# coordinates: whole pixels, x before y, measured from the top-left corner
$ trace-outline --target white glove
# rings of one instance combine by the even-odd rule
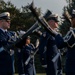
[[[39,45],[39,39],[37,39],[36,42],[36,49]]]
[[[42,65],[43,68],[47,68],[47,65]]]
[[[19,74],[22,75],[26,75],[24,74]]]
[[[14,50],[10,49],[10,55],[12,56],[14,54]]]
[[[27,32],[21,30],[19,31],[17,31],[17,32],[20,38],[21,37]]]

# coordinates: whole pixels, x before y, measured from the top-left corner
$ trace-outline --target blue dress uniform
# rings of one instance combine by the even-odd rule
[[[75,34],[75,29],[70,29],[70,30],[64,38],[62,38],[59,34],[55,37],[56,39],[56,41],[58,48],[68,47],[67,48],[66,60],[65,69],[66,75],[75,75],[75,57],[74,59],[75,55],[75,36],[74,38]]]
[[[13,63],[14,63],[13,54],[14,54],[14,52],[12,53],[12,52],[10,52],[10,50],[8,50],[8,52],[7,51],[2,51],[0,52],[0,75],[13,75],[13,73],[14,71],[13,71],[14,69],[13,69]],[[5,32],[4,33],[2,29],[0,29],[0,47],[6,46],[6,45],[9,45],[13,43],[13,39],[12,39],[12,36],[11,36],[12,35],[10,32],[7,32],[7,34]],[[11,34],[11,35],[10,35]],[[10,36],[11,36],[11,37]]]
[[[25,65],[25,63],[27,59],[30,55],[30,54],[34,52],[35,49],[32,44],[31,44],[24,46],[22,50],[23,54],[23,59],[24,67],[24,71],[25,75],[36,75],[36,72],[34,62],[34,57],[32,57],[27,65]]]
[[[58,62],[54,62],[53,64],[52,60],[54,57],[58,52],[58,50],[55,42],[55,38],[48,33],[49,32],[44,32],[43,35],[40,40],[39,50],[41,62],[43,67],[45,67],[47,75],[56,75],[57,63]]]
[[[56,41],[58,48],[61,48],[66,47],[67,49],[66,59],[65,68],[66,75],[75,75],[75,57],[74,59],[75,55],[75,28],[74,28],[70,27],[70,29],[64,38],[62,38],[59,34],[55,36],[56,40]],[[73,23],[71,23],[73,27],[75,27],[75,10],[72,10],[71,17],[71,22]]]
[[[7,34],[9,38],[9,39],[8,41],[9,45],[14,43],[17,39],[16,33],[13,31],[8,31]],[[10,49],[10,54],[12,61],[13,73],[14,74],[15,73],[15,69],[14,62],[15,62],[14,57],[14,48]]]

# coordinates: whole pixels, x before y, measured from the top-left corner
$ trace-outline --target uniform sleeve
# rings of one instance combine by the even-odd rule
[[[61,35],[59,34],[55,37],[55,41],[58,48],[61,49],[67,46],[67,45],[64,41]]]

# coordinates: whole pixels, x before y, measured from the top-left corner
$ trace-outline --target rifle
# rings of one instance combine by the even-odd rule
[[[16,40],[13,44],[4,46],[0,48],[0,52],[4,51],[2,50],[8,51],[8,49],[10,49],[14,47],[16,47],[20,48],[24,45],[25,41],[24,43],[25,39],[25,37],[32,33],[33,33],[37,30],[35,29],[38,28],[39,24],[38,26],[38,21],[36,21],[36,23],[29,29],[27,31],[23,36],[19,37],[20,38]],[[45,18],[50,14],[52,13],[48,10],[47,13],[48,11],[48,13],[44,15],[44,19]]]
[[[32,2],[29,6],[29,8],[32,12],[33,14],[41,25],[47,30],[45,31],[48,31],[51,35],[56,36],[57,34],[48,24],[44,17],[41,17],[41,19],[38,15],[38,14],[33,5],[33,4]]]
[[[8,49],[9,50],[13,48],[13,47],[22,48],[22,47],[25,43],[25,39],[29,34],[34,33],[39,26],[37,23],[37,22],[30,28],[29,28],[23,36],[19,37],[19,39],[18,39],[12,44],[4,46],[0,48],[0,52],[2,52],[4,50],[8,52],[9,53]]]

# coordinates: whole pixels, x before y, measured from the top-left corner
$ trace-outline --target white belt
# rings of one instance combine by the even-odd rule
[[[56,55],[52,60],[53,63],[56,62],[57,58],[58,59],[60,55],[60,53],[57,53]]]

